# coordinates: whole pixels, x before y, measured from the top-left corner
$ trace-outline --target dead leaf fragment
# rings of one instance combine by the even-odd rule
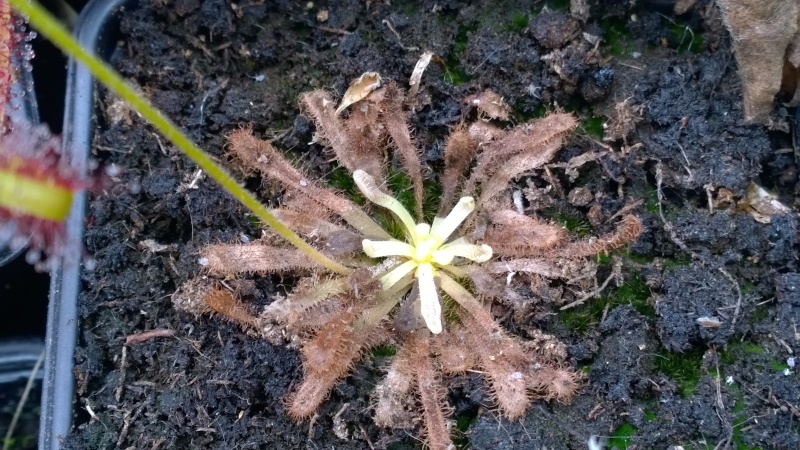
[[[703,316],[705,317],[700,317],[696,319],[696,323],[702,327],[711,328],[718,328],[723,324],[718,318],[714,317],[707,317]]]
[[[377,72],[366,72],[353,82],[344,94],[342,101],[340,105],[335,112],[336,117],[349,106],[367,97],[373,91],[381,86],[382,78]]]
[[[430,63],[433,56],[434,56],[433,52],[428,51],[423,53],[419,60],[417,62],[410,78],[409,83],[410,88],[409,93],[410,98],[416,97],[421,81],[422,76],[425,70]]]
[[[465,99],[466,103],[477,108],[480,113],[492,119],[497,119],[505,121],[509,120],[509,115],[511,109],[499,95],[490,89],[488,89],[482,93],[470,96]]]
[[[746,187],[745,196],[739,203],[739,208],[743,211],[748,213],[758,222],[767,224],[771,222],[771,217],[776,214],[787,214],[792,210],[781,203],[775,195],[771,194],[763,188],[752,182]]]

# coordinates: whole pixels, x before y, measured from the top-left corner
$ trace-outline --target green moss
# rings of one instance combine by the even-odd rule
[[[687,254],[679,253],[673,258],[665,258],[663,261],[663,266],[665,270],[676,269],[674,268],[680,267],[687,266],[691,264],[691,256]]]
[[[397,350],[394,346],[390,345],[380,345],[373,348],[372,353],[373,358],[386,358],[391,357],[395,355]]]
[[[702,359],[704,352],[703,348],[698,347],[682,353],[665,351],[657,355],[656,362],[657,368],[677,383],[682,397],[686,398],[692,396],[700,378],[703,374],[702,366]]]
[[[478,414],[477,411],[469,410],[456,416],[456,433],[452,436],[453,442],[457,449],[467,449],[471,448],[469,440],[466,435],[466,433],[471,425],[477,421]]]
[[[653,186],[647,185],[647,190],[644,195],[644,205],[646,210],[652,214],[659,214],[659,207],[657,191]]]
[[[633,49],[633,40],[627,24],[627,20],[619,18],[608,18],[600,21],[600,25],[603,31],[603,44],[609,53],[619,56],[630,53]]]
[[[778,360],[774,359],[771,359],[770,362],[771,367],[773,371],[778,372],[782,372],[789,368],[788,364],[787,364],[783,361]]]
[[[559,312],[559,318],[562,324],[568,329],[581,334],[587,333],[593,324],[598,322],[602,313],[605,304],[598,299],[594,300],[589,300],[586,304]]]
[[[755,288],[755,284],[751,281],[747,281],[740,285],[741,294],[743,295],[747,295],[752,292]]]
[[[343,167],[337,167],[331,172],[327,178],[328,186],[342,192],[346,196],[361,206],[367,201],[356,185],[349,171]]]
[[[582,121],[581,126],[585,133],[597,139],[602,140],[604,136],[603,119],[597,116],[590,116]]]
[[[387,186],[392,193],[409,212],[415,211],[415,201],[412,180],[405,174],[398,171],[390,171],[387,177]],[[336,167],[327,178],[328,186],[338,190],[359,205],[365,205],[367,201],[356,185],[349,171],[342,167]],[[423,218],[426,223],[431,223],[436,213],[441,195],[441,187],[435,183],[424,181],[423,186]],[[374,215],[375,221],[393,237],[400,240],[405,240],[405,228],[389,211],[378,207]]]
[[[657,417],[657,415],[651,409],[647,408],[644,411],[645,416],[646,420],[651,422],[655,420]]]
[[[608,438],[609,449],[625,450],[630,446],[631,438],[635,436],[637,430],[634,426],[627,422],[623,422]]]
[[[734,398],[734,401],[729,411],[735,418],[733,421],[733,433],[732,440],[737,450],[754,450],[761,449],[758,447],[748,447],[743,441],[741,437],[741,428],[748,425],[748,420],[745,408],[746,407],[744,397],[738,384],[732,384],[725,387],[726,392]]]
[[[585,216],[580,215],[569,212],[558,210],[554,208],[549,208],[541,212],[542,215],[553,220],[565,228],[571,233],[579,237],[585,237],[592,233],[593,229],[592,225]]]
[[[533,119],[542,118],[551,113],[551,109],[547,107],[547,105],[540,103],[533,109],[528,108],[524,99],[520,96],[513,106],[513,110],[514,120],[519,123],[527,122]]]
[[[415,211],[416,206],[413,189],[413,182],[405,173],[397,171],[390,171],[387,178],[387,186],[393,194],[409,212]],[[442,191],[441,186],[436,183],[423,180],[423,203],[422,207],[423,219],[426,223],[431,223],[438,209]]]
[[[464,68],[460,66],[455,65],[448,63],[448,67],[445,72],[444,80],[454,86],[457,86],[465,83],[469,81],[469,77]]]
[[[648,264],[654,261],[655,255],[650,253],[642,254],[636,254],[629,252],[631,251],[626,251],[624,256],[628,259],[638,264],[643,265]]]
[[[253,214],[248,214],[250,215],[247,215],[246,219],[249,225],[254,229],[260,229],[264,228],[264,226],[258,217]]]
[[[702,33],[692,30],[689,26],[675,23],[668,28],[668,34],[669,42],[674,45],[678,53],[681,54],[688,52],[695,54],[701,53],[704,49],[704,38]]]
[[[527,14],[519,12],[512,13],[510,23],[508,28],[512,32],[518,33],[524,31],[528,27],[529,23],[529,18]]]
[[[635,308],[639,313],[647,317],[655,317],[655,308],[649,303],[650,290],[642,276],[634,275],[619,287],[609,290],[600,299],[588,300],[586,304],[560,312],[559,317],[566,328],[582,334],[587,332],[593,324],[598,323],[606,307],[612,308],[620,305],[629,304]]]
[[[550,10],[559,11],[564,12],[569,11],[570,5],[570,0],[551,0],[547,2],[547,4]]]
[[[749,318],[749,324],[755,324],[761,322],[767,319],[769,315],[769,307],[765,304],[756,306]]]
[[[466,432],[471,424],[473,424],[477,419],[477,414],[466,414],[456,417],[456,426],[458,430],[462,432]]]
[[[478,27],[478,23],[473,23],[471,24],[463,24],[458,27],[456,35],[453,46],[453,53],[459,55],[463,54],[466,50],[470,33],[477,31]]]
[[[653,319],[656,315],[654,306],[649,302],[651,295],[650,288],[642,276],[637,274],[631,277],[615,290],[611,293],[612,302],[615,306],[619,304],[631,304],[640,314]]]
[[[742,351],[746,354],[752,355],[756,355],[765,354],[766,350],[762,347],[754,343],[744,342],[741,346]]]
[[[445,77],[445,81],[454,85],[459,85],[469,80],[468,75],[460,62],[460,58],[466,50],[470,33],[475,32],[478,28],[478,23],[464,24],[458,27],[456,35],[450,55],[446,62]]]
[[[397,8],[399,12],[405,15],[411,16],[415,16],[419,13],[420,7],[420,2],[414,0],[411,1],[403,2],[396,2],[398,3],[393,2]]]

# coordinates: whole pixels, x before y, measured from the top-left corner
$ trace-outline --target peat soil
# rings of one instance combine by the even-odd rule
[[[633,9],[624,1],[591,2],[580,19],[569,15],[569,2],[481,1],[300,1],[152,0],[125,11],[121,38],[111,61],[199,144],[225,163],[224,134],[247,123],[309,170],[324,175],[334,170],[328,154],[312,141],[313,126],[298,112],[298,93],[322,87],[342,95],[351,80],[369,70],[405,85],[422,51],[433,51],[443,63],[429,65],[421,84],[427,104],[409,119],[427,165],[440,168],[443,139],[462,116],[464,98],[490,87],[512,106],[517,123],[561,107],[580,118],[581,126],[548,170],[518,181],[530,205],[549,205],[531,213],[561,222],[575,235],[594,234],[594,228],[632,202],[648,230],[627,249],[600,259],[599,285],[619,259],[624,277],[581,307],[561,311],[547,300],[563,286],[538,294],[534,314],[503,320],[509,331],[538,327],[568,343],[571,364],[586,372],[586,384],[570,404],[537,402],[520,422],[499,419],[478,374],[447,379],[455,437],[461,449],[582,449],[592,435],[602,437],[607,448],[667,449],[672,448],[800,449],[800,385],[793,357],[800,349],[800,271],[797,258],[798,164],[793,110],[776,108],[771,127],[743,123],[740,85],[728,37],[716,7],[703,0],[679,17],[661,2],[642,2]],[[205,243],[244,241],[260,237],[259,224],[120,101],[99,89],[94,157],[125,169],[114,190],[90,200],[85,244],[99,264],[84,275],[76,369],[75,427],[65,444],[68,449],[247,448],[420,449],[419,430],[382,430],[371,421],[370,394],[389,361],[384,351],[367,356],[339,383],[312,421],[296,424],[286,416],[282,400],[302,376],[297,352],[252,337],[218,317],[195,318],[173,310],[170,297],[183,282],[199,272],[198,251]],[[762,224],[742,206],[746,187],[751,181],[766,187],[793,211]],[[253,312],[261,310],[289,280],[253,277],[256,288],[246,295]],[[243,182],[269,202],[279,198],[267,181],[242,173]],[[171,330],[172,337],[156,337],[125,345],[128,336],[152,330]],[[578,168],[565,163],[581,154],[591,160]]]

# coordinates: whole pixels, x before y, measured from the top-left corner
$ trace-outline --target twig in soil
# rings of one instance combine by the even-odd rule
[[[396,36],[398,45],[405,51],[418,51],[420,47],[414,46],[407,47],[402,43],[402,39],[400,35],[396,30],[388,19],[382,19],[382,23],[387,26],[392,33]]]
[[[619,217],[626,215],[631,211],[641,206],[645,202],[642,200],[637,200],[627,204],[614,214],[602,223],[611,223]]]
[[[694,179],[693,173],[690,168],[690,163],[686,154],[682,146],[678,143],[675,144],[679,147],[679,148],[684,159],[686,163],[686,164],[684,168],[687,172],[689,176],[689,181],[693,181]]]
[[[511,47],[507,45],[506,46],[502,46],[498,47],[488,54],[480,64],[473,69],[471,69],[467,71],[468,75],[473,75],[497,52],[506,50]]]
[[[319,417],[319,414],[315,413],[311,418],[309,421],[308,435],[307,442],[310,443],[312,442],[313,433],[313,429],[315,424]]]
[[[659,216],[663,224],[665,231],[667,231],[670,238],[681,250],[687,253],[694,259],[699,261],[708,266],[716,266],[701,255],[691,250],[677,235],[671,223],[665,217],[663,211],[663,193],[662,189],[663,175],[661,160],[656,165],[656,172],[657,192]],[[728,279],[736,291],[737,295],[737,301],[735,305],[734,315],[731,321],[731,330],[733,330],[741,310],[742,293],[738,282],[722,267],[715,267],[719,272]]]
[[[170,329],[157,329],[153,330],[137,333],[132,334],[126,337],[124,346],[132,345],[132,344],[144,342],[150,339],[162,337],[171,337],[175,334],[174,330]]]
[[[120,402],[122,391],[124,386],[124,382],[126,374],[127,358],[127,346],[122,346],[122,354],[120,360],[120,370],[118,386],[115,390],[114,395],[118,404]]]
[[[776,342],[778,344],[784,348],[789,354],[793,354],[793,350],[789,344],[787,343],[782,339],[781,339],[774,335],[771,335]]]
[[[368,446],[371,450],[375,450],[375,448],[370,439],[366,431],[363,426],[363,425],[359,424],[359,429],[361,432],[363,438],[366,442]]]
[[[43,349],[29,376],[19,402],[18,403],[8,429],[5,435],[3,442],[2,450],[7,450],[10,448],[11,440],[15,430],[17,422],[21,416],[29,395],[33,387],[33,383],[44,359],[45,353]]]
[[[194,125],[204,126],[204,116],[205,106],[208,99],[212,96],[217,94],[220,90],[225,88],[229,82],[229,78],[224,78],[221,82],[206,92],[201,101],[199,108],[199,122]]]
[[[606,279],[601,286],[594,290],[584,295],[577,300],[565,305],[560,308],[561,311],[577,306],[582,305],[586,301],[592,298],[597,296],[605,290],[605,289],[612,280],[621,277],[621,264],[618,260],[614,265],[611,273]]]
[[[590,420],[593,421],[605,411],[604,407],[602,403],[599,403],[593,407],[591,411],[587,414],[586,419],[586,420]]]
[[[342,29],[324,26],[316,26],[314,27],[322,31],[336,34],[345,35],[349,35],[353,32]]]
[[[728,420],[725,412],[725,408],[721,393],[721,378],[719,370],[719,356],[715,357],[716,375],[715,379],[716,397],[716,414],[728,433],[727,437],[719,442],[715,447],[715,450],[729,447],[733,437],[734,432],[733,428]]]
[[[140,404],[134,408],[134,410],[126,412],[123,418],[123,426],[120,432],[119,437],[116,443],[116,448],[120,448],[126,437],[129,431],[130,424],[135,421],[138,417],[144,405]]]
[[[643,67],[634,65],[629,63],[622,62],[618,62],[618,64],[623,66],[631,68],[636,70],[643,71],[644,69]]]

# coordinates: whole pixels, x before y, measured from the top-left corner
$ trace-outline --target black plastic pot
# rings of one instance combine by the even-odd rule
[[[39,449],[59,449],[63,438],[69,432],[73,415],[74,376],[74,353],[78,326],[77,303],[80,290],[80,257],[74,257],[51,275],[51,281],[48,312],[40,429]],[[94,108],[93,101],[93,78],[85,68],[70,60],[68,66],[65,111],[63,130],[63,151],[70,159],[72,165],[85,172],[89,158],[92,137]],[[107,56],[113,47],[118,31],[118,15],[128,0],[91,0],[80,16],[74,34],[85,48],[92,49],[102,57]],[[67,223],[68,240],[78,245],[82,242],[85,205],[85,194],[75,198]],[[80,256],[81,249],[76,247],[70,254]]]

